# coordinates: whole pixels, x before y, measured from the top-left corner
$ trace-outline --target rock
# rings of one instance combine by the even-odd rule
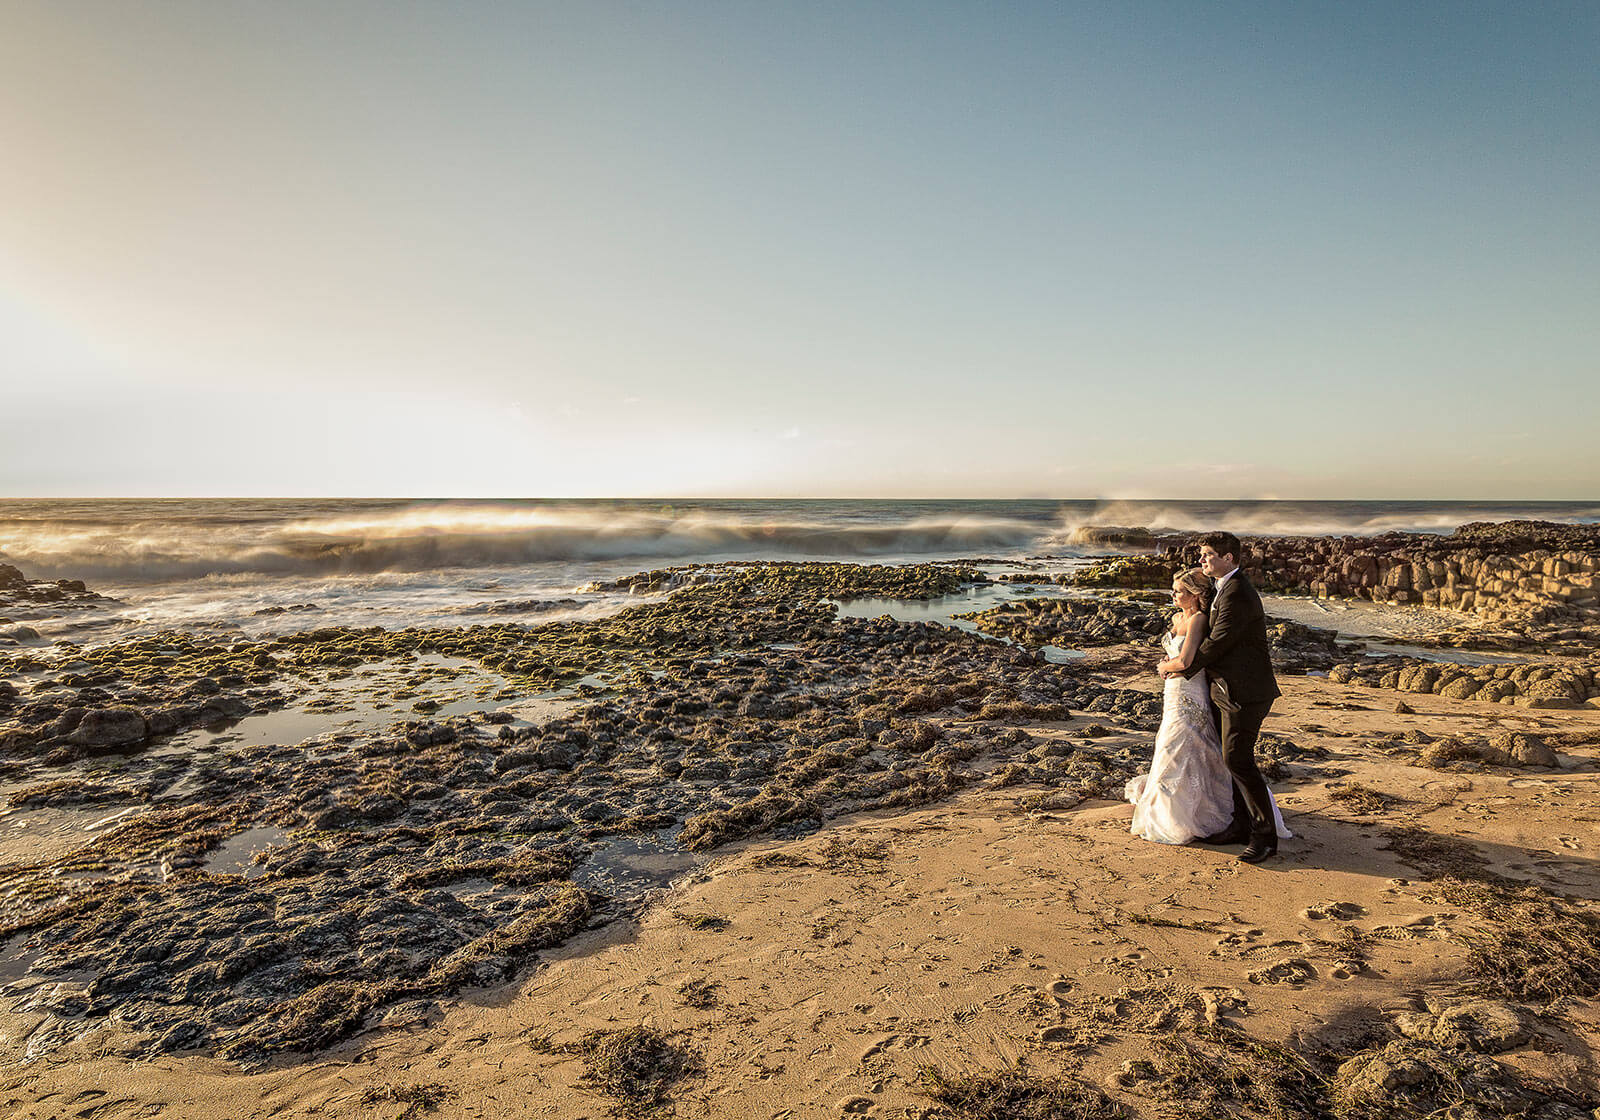
[[[182,708],[163,708],[150,713],[147,722],[150,735],[166,735],[177,731],[183,722],[184,712]]]
[[[149,734],[147,722],[141,713],[134,709],[113,708],[86,711],[66,740],[80,747],[99,748],[133,745],[144,742]]]
[[[64,710],[51,726],[50,730],[54,735],[61,736],[68,735],[77,728],[82,721],[88,710],[80,705]]]
[[[1469,1050],[1480,1053],[1496,1053],[1520,1047],[1530,1038],[1531,1032],[1520,1011],[1509,1003],[1487,1000],[1476,1000],[1449,1007],[1437,1015],[1417,1014],[1401,1016],[1396,1022],[1397,1028],[1407,1037],[1455,1050]]]
[[[1551,768],[1558,768],[1559,762],[1555,753],[1540,736],[1519,732],[1509,732],[1494,736],[1490,741],[1487,753],[1491,760],[1503,765]]]
[[[1404,1038],[1354,1056],[1339,1066],[1332,1086],[1336,1115],[1366,1115],[1371,1109],[1382,1115],[1424,1115],[1462,1098],[1493,1099],[1508,1104],[1534,1103],[1515,1074],[1493,1060],[1470,1051],[1448,1050],[1423,1042]],[[1420,1024],[1412,1022],[1413,1029],[1423,1029]]]
[[[1434,1068],[1412,1053],[1391,1044],[1379,1052],[1359,1055],[1346,1061],[1338,1067],[1336,1083],[1345,1099],[1361,1101],[1377,1101],[1402,1090],[1422,1084],[1434,1076]]]

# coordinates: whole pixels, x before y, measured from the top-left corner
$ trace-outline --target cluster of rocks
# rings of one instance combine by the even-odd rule
[[[550,600],[533,599],[515,600],[502,600],[470,606],[462,609],[459,613],[466,615],[510,615],[533,614],[577,608],[583,605],[582,601],[570,597]]]
[[[1336,631],[1308,626],[1288,620],[1270,619],[1267,628],[1273,666],[1278,673],[1301,674],[1313,671],[1326,671],[1361,647],[1360,643],[1339,642]]]
[[[1173,578],[1182,568],[1175,560],[1155,556],[1135,555],[1099,559],[1082,568],[1059,577],[1064,585],[1093,588],[1102,587],[1131,589],[1154,588],[1170,589]]]
[[[1400,750],[1416,750],[1419,763],[1436,769],[1453,770],[1484,765],[1519,768],[1531,767],[1553,769],[1560,767],[1560,758],[1546,736],[1525,732],[1499,732],[1489,736],[1462,733],[1435,738],[1417,730],[1391,735],[1390,739]]]
[[[32,620],[76,609],[88,609],[111,601],[104,596],[91,590],[80,580],[28,580],[16,566],[0,563],[0,647],[12,647],[40,639],[39,631],[18,620]]]
[[[1533,1035],[1528,1014],[1513,1005],[1492,1000],[1470,1000],[1425,1012],[1402,1014],[1395,1023],[1403,1037],[1364,1050],[1339,1064],[1330,1083],[1335,1115],[1357,1117],[1446,1114],[1467,1116],[1518,1115],[1551,1120],[1587,1120],[1596,1101],[1555,1085],[1533,1083],[1515,1068],[1490,1056],[1526,1046]]]
[[[1050,645],[1068,648],[1092,648],[1116,645],[1155,646],[1168,627],[1173,612],[1165,598],[1153,595],[1147,602],[1134,598],[1029,598],[958,616],[972,621],[981,631],[1008,639],[1030,649]],[[1338,641],[1335,631],[1301,625],[1292,621],[1274,620],[1268,628],[1274,666],[1281,673],[1299,673],[1330,669],[1361,646]]]
[[[1167,627],[1171,612],[1153,604],[1102,598],[1028,598],[1005,603],[990,609],[957,616],[973,622],[981,631],[1033,648],[1048,644],[1069,648],[1085,648],[1124,644],[1154,645]]]
[[[791,835],[838,814],[928,802],[983,779],[1044,782],[1072,798],[1119,788],[1140,764],[1125,739],[1092,724],[1074,741],[1037,742],[1017,721],[1071,721],[1075,710],[1150,730],[1161,708],[1147,693],[1107,688],[1024,650],[932,624],[837,618],[825,598],[848,589],[895,592],[889,569],[797,565],[741,568],[606,619],[531,629],[500,626],[402,632],[332,629],[227,645],[171,634],[78,653],[83,663],[9,709],[13,777],[37,777],[12,794],[13,805],[141,809],[82,849],[40,863],[0,867],[0,939],[24,935],[37,956],[34,1012],[74,1021],[117,1020],[142,1030],[148,1052],[205,1047],[246,1062],[289,1048],[315,1049],[370,1023],[470,986],[494,983],[529,965],[543,949],[632,906],[632,895],[598,892],[584,870],[619,835],[698,852],[755,834]],[[331,734],[296,745],[218,746],[202,756],[131,754],[115,775],[84,780],[66,767],[71,736],[131,746],[152,727],[139,699],[231,696],[262,703],[279,677],[439,649],[542,683],[608,667],[626,687],[539,726],[513,726],[497,714],[405,722],[371,735]],[[219,846],[268,835],[248,875],[208,871]],[[944,585],[910,569],[902,594]]]
[[[24,697],[12,683],[0,680],[0,718],[9,721],[0,727],[0,772],[13,771],[24,759],[59,767],[90,756],[139,749],[156,738],[199,727],[215,726],[278,707],[286,701],[285,693],[276,687],[252,685],[243,676],[199,677],[180,686],[149,687],[118,679],[93,685],[68,673],[66,678],[41,681]]]
[[[1585,665],[1544,662],[1475,666],[1460,665],[1407,658],[1390,657],[1335,665],[1327,675],[1337,683],[1440,695],[1452,699],[1496,702],[1537,709],[1572,709],[1586,706],[1600,708],[1600,673]]]
[[[1374,537],[1253,537],[1245,540],[1245,570],[1262,590],[1446,608],[1473,613],[1490,620],[1516,620],[1538,624],[1593,620],[1600,608],[1600,534],[1594,527],[1535,522],[1511,522],[1496,525],[1472,524],[1449,536],[1395,533]],[[1192,541],[1166,547],[1163,558],[1177,567],[1197,565],[1200,545]]]

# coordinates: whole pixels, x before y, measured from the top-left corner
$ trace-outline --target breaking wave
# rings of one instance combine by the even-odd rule
[[[672,561],[716,557],[865,557],[899,555],[966,555],[1025,547],[1044,535],[1045,525],[1000,517],[963,516],[853,522],[699,513],[664,515],[638,512],[451,507],[413,508],[389,514],[292,520],[279,523],[212,524],[146,520],[119,524],[40,524],[0,538],[0,557],[35,578],[61,578],[157,580],[233,574],[320,575],[510,566],[555,561]]]
[[[32,578],[69,578],[124,582],[263,576],[332,576],[453,569],[638,561],[646,565],[734,558],[885,558],[1011,556],[1045,553],[1076,555],[1105,548],[1087,542],[1081,530],[1093,526],[1144,527],[1158,532],[1195,532],[1221,528],[1243,535],[1375,535],[1390,531],[1447,533],[1470,521],[1528,518],[1570,522],[1600,523],[1600,504],[1567,502],[1019,501],[697,501],[668,506],[632,501],[515,502],[331,500],[10,501],[0,503],[0,562],[15,564]]]

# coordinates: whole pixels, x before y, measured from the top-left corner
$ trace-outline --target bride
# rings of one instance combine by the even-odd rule
[[[1143,839],[1179,845],[1228,829],[1233,819],[1232,777],[1228,771],[1210,703],[1206,673],[1187,679],[1177,674],[1164,681],[1163,713],[1149,773],[1139,775],[1126,784],[1125,797],[1135,805],[1131,832]],[[1183,572],[1173,581],[1173,602],[1178,609],[1162,644],[1168,659],[1181,659],[1187,668],[1205,636],[1208,623],[1207,607],[1213,592],[1211,580],[1198,569]],[[1273,814],[1280,838],[1290,836],[1274,801]]]

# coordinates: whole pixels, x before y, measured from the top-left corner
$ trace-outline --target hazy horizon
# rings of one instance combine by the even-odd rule
[[[12,4],[0,66],[0,352],[10,424],[0,454],[0,493],[26,497],[395,495],[1003,499],[1074,493],[1107,499],[1588,500],[1600,484],[1600,89],[1600,7],[1583,4],[1002,4],[820,4],[791,9],[712,2],[414,6],[340,0],[298,11],[248,0],[152,5]]]

